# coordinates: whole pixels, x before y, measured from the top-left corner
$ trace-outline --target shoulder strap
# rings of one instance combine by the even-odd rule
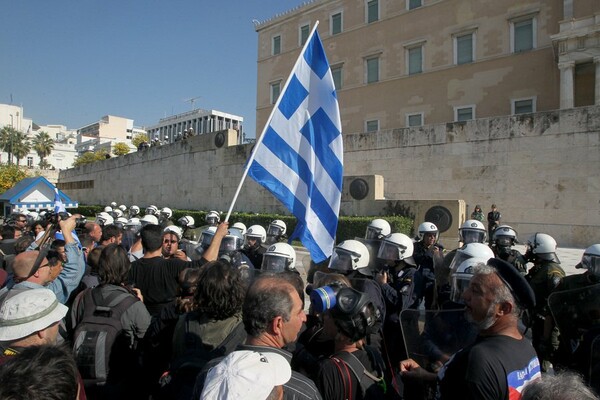
[[[95,287],[90,290],[93,303],[95,307],[104,307],[109,308],[116,313],[116,317],[120,318],[121,315],[133,304],[139,299],[128,292],[116,291],[111,292],[107,297],[103,297],[101,291],[101,287]]]
[[[351,378],[348,364],[343,361],[335,356],[331,356],[330,359],[337,368],[339,373],[342,380],[342,383],[344,387],[344,399],[351,400],[352,392],[352,382]]]
[[[361,381],[362,386],[362,376],[365,375],[376,383],[380,382],[383,378],[378,377],[373,374],[367,370],[359,359],[353,354],[349,352],[343,351],[335,354],[335,356],[339,357],[342,361],[346,362],[356,377]]]

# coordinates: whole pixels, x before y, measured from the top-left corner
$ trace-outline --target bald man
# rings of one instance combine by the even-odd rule
[[[0,298],[8,291],[12,289],[26,289],[46,287],[54,293],[59,302],[64,304],[68,299],[71,293],[79,284],[85,272],[85,264],[82,251],[74,238],[72,233],[79,215],[74,215],[69,218],[59,222],[65,241],[65,250],[68,261],[62,265],[63,269],[54,279],[52,269],[59,268],[60,262],[56,259],[49,260],[45,257],[40,258],[40,251],[32,250],[21,253],[15,257],[13,267],[14,274],[13,278],[0,293]]]

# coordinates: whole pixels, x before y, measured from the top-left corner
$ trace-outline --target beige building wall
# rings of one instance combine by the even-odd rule
[[[384,131],[379,134],[351,134],[344,137],[344,183],[352,181],[351,176],[381,176],[365,181],[383,183],[383,191],[373,183],[370,196],[359,202],[348,198],[349,189],[344,186],[343,215],[378,215],[390,201],[405,204],[420,218],[434,204],[442,205],[454,212],[451,230],[445,236],[452,237],[460,220],[471,214],[475,204],[480,204],[486,213],[492,202],[497,204],[503,216],[502,222],[512,225],[523,240],[538,230],[555,236],[560,246],[586,247],[600,240],[600,106],[579,108],[508,117],[485,118],[467,122],[428,125],[420,128],[404,128]],[[243,172],[243,166],[250,154],[253,145],[237,145],[237,131],[229,131],[195,136],[171,145],[165,145],[60,172],[59,187],[81,204],[107,204],[113,201],[143,207],[152,204],[180,209],[220,210],[226,212],[230,205]],[[248,177],[233,211],[287,213],[282,204]]]
[[[299,53],[301,27],[308,24],[312,28],[316,21],[321,21],[318,28],[332,69],[341,67],[342,85],[338,92],[343,132],[347,134],[366,131],[366,120],[379,120],[379,130],[407,127],[407,114],[422,113],[424,125],[456,121],[455,107],[473,106],[475,119],[514,114],[513,101],[532,98],[534,111],[545,111],[561,108],[561,79],[558,63],[558,42],[551,37],[563,31],[567,35],[577,34],[560,25],[568,2],[576,19],[591,20],[593,26],[599,27],[600,2],[596,0],[579,0],[575,2],[556,0],[533,1],[529,0],[482,1],[460,0],[423,0],[423,7],[407,11],[407,0],[391,1],[379,0],[379,21],[366,23],[366,0],[316,0],[255,26],[258,33],[257,124],[256,130],[259,135],[271,111],[271,83],[280,82],[282,87]],[[533,49],[517,53],[513,52],[514,26],[524,19],[531,19],[533,23]],[[455,39],[465,34],[473,34],[474,62],[457,65],[455,58]],[[422,44],[423,54],[423,73],[408,75],[407,49]],[[379,58],[379,81],[366,84],[366,62],[373,57]],[[331,36],[331,16],[342,12],[342,32]],[[281,54],[272,55],[274,37],[281,37]],[[588,47],[600,48],[597,37],[591,32]],[[595,50],[588,53],[588,61],[600,64],[600,59],[593,60]],[[573,84],[566,91],[573,91]]]

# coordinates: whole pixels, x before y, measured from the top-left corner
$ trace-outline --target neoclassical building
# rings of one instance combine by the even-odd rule
[[[257,133],[261,131],[300,51],[313,26],[319,21],[318,31],[323,41],[336,84],[344,133],[373,132],[393,129],[600,104],[600,0],[517,0],[489,1],[456,0],[314,0],[255,25],[258,34]]]

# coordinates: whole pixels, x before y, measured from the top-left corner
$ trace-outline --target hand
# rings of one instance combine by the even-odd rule
[[[131,289],[134,293],[135,292],[136,297],[142,302],[144,301],[144,299],[140,289],[138,288],[133,288]]]
[[[375,279],[378,283],[382,284],[386,284],[388,281],[388,277],[387,272],[383,271],[376,273]]]
[[[221,238],[225,237],[228,233],[228,229],[229,223],[226,221],[222,222],[217,226],[217,229],[214,236],[217,237],[217,236]]]
[[[421,368],[420,366],[415,360],[411,359],[407,359],[400,362],[400,369],[401,373],[415,370],[416,369]]]
[[[75,214],[65,220],[59,220],[59,225],[66,244],[75,242],[75,240],[72,233],[76,226],[76,220],[82,216],[79,214]]]
[[[187,255],[181,250],[177,250],[177,252],[173,254],[175,258],[180,259],[186,261],[187,261]]]

